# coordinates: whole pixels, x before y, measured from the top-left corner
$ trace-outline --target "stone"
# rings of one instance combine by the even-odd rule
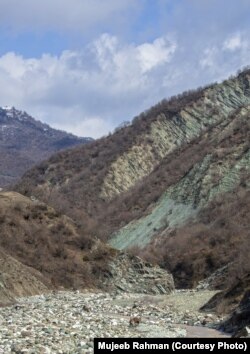
[[[44,296],[40,295],[20,298],[20,308],[17,312],[13,306],[0,308],[1,325],[0,330],[0,353],[33,353],[37,354],[60,353],[93,353],[93,338],[98,337],[108,338],[113,337],[137,337],[141,338],[158,337],[180,337],[185,336],[185,331],[182,327],[184,317],[188,315],[190,324],[194,323],[197,318],[192,312],[178,311],[172,306],[165,305],[159,306],[156,301],[165,299],[168,295],[146,295],[123,292],[119,294],[100,292],[79,293],[74,291],[57,291]],[[181,292],[182,296],[189,295],[189,291]],[[89,311],[82,311],[84,305],[88,307]],[[80,311],[80,315],[76,317],[76,311]]]
[[[130,326],[134,327],[139,325],[141,321],[141,318],[138,316],[133,316],[135,317],[131,317],[129,323]]]
[[[24,330],[21,332],[21,336],[24,337],[30,337],[31,335],[31,331],[28,331]]]
[[[245,327],[240,330],[241,331],[236,332],[233,336],[235,338],[250,338],[250,327],[246,326]]]
[[[111,261],[110,265],[112,275],[108,278],[104,279],[103,284],[103,289],[111,291],[126,292],[146,294],[170,294],[174,289],[174,284],[173,277],[167,271],[142,260],[138,257],[130,255],[125,252],[121,252],[115,259]]]

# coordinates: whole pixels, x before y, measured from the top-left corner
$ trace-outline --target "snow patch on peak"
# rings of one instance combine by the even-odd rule
[[[2,106],[0,108],[4,110],[7,117],[14,119],[18,119],[19,121],[23,121],[27,120],[27,116],[26,112],[19,110],[18,110],[13,106]]]
[[[11,110],[15,107],[11,106],[6,106],[8,105],[0,107],[4,110]]]

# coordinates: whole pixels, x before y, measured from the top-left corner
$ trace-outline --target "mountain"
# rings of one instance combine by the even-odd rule
[[[98,240],[89,237],[88,230],[84,229],[67,216],[59,213],[49,206],[33,198],[28,198],[15,192],[0,192],[0,305],[13,301],[16,296],[27,296],[46,292],[53,289],[68,288],[72,289],[89,288],[101,288],[105,290],[121,290],[123,285],[127,292],[149,293],[154,294],[171,291],[174,287],[172,276],[168,272],[144,262],[137,257],[127,255],[114,249]],[[145,272],[148,276],[141,277]]]
[[[27,266],[34,268],[42,274],[47,280],[51,286],[75,287],[75,288],[94,284],[91,273],[98,273],[98,261],[100,258],[100,265],[99,269],[105,269],[105,258],[100,256],[105,253],[108,261],[108,248],[103,245],[99,247],[94,240],[89,238],[86,230],[82,230],[68,217],[59,213],[49,206],[31,197],[31,199],[14,192],[0,192],[0,223],[1,227],[0,236],[0,247],[6,253]],[[89,255],[90,250],[94,247],[96,251]],[[99,258],[94,262],[96,254],[99,254]]]
[[[228,273],[214,287],[221,288],[227,287],[239,276],[244,276],[250,269],[247,255],[249,249],[248,234],[249,226],[250,148],[249,124],[250,112],[250,70],[246,69],[236,76],[222,82],[164,100],[135,118],[131,125],[119,129],[114,134],[86,145],[58,153],[27,172],[16,186],[17,191],[28,196],[32,195],[71,217],[81,223],[91,237],[97,237],[108,242],[114,247],[121,250],[128,249],[133,253],[159,264],[172,272],[178,287],[195,287],[202,280],[214,274],[219,268],[228,267]]]
[[[13,107],[2,107],[0,110],[0,187],[16,182],[19,177],[28,169],[35,164],[48,157],[57,151],[68,148],[91,141],[91,138],[79,138],[71,134],[51,128],[46,124],[40,122],[31,117],[25,112],[18,110]]]

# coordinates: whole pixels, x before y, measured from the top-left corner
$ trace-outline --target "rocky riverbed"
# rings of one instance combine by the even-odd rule
[[[197,336],[219,336],[219,333],[203,326],[213,327],[222,319],[212,315],[198,312],[199,307],[207,301],[215,293],[210,291],[176,291],[169,295],[146,295],[126,293],[77,292],[69,292],[61,291],[48,294],[18,299],[17,303],[8,307],[0,308],[0,353],[44,353],[75,353],[93,353],[93,338],[98,337],[174,337]],[[130,319],[135,317],[139,318],[139,325],[130,326]]]

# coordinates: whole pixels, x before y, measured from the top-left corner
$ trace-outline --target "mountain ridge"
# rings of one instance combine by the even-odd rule
[[[181,178],[188,169],[192,168],[192,164],[199,152],[192,152],[200,138],[209,133],[211,129],[219,129],[223,121],[230,122],[231,118],[236,114],[238,109],[244,110],[244,106],[250,102],[250,70],[246,70],[238,76],[230,79],[221,84],[213,85],[197,91],[183,94],[173,98],[168,101],[163,101],[135,119],[133,124],[120,130],[111,136],[101,139],[86,146],[63,152],[53,156],[48,160],[26,173],[17,188],[21,193],[28,194],[32,193],[45,200],[54,199],[56,204],[56,195],[69,207],[74,203],[79,210],[83,210],[90,217],[99,213],[105,208],[112,204],[112,200],[122,200],[125,205],[128,198],[133,198],[130,194],[134,187],[139,188],[138,186],[153,173],[156,177],[158,167],[166,160],[166,168],[171,164],[170,179],[162,174],[163,180],[169,185],[175,182],[174,179]],[[169,139],[176,139],[173,129],[169,129],[169,124],[175,126],[181,135],[180,143],[174,145],[174,150]],[[190,150],[189,157],[182,161],[187,169],[183,168],[175,163],[175,156],[185,155]],[[161,126],[158,135],[157,148],[153,142],[155,126]],[[138,217],[137,209],[144,210],[148,205],[138,205],[138,208],[134,207],[134,215],[129,218]],[[185,117],[192,107],[194,114],[189,114],[190,119],[186,120],[177,113],[182,111]],[[207,95],[211,97],[216,96],[218,100],[213,104],[207,101]],[[159,193],[154,196],[151,190],[152,198],[146,203],[151,203],[154,198],[160,198]],[[196,114],[197,127],[192,123]],[[196,132],[191,139],[190,130]],[[39,173],[39,183],[35,180]],[[213,94],[213,86],[216,94]],[[164,134],[165,140],[161,139]],[[224,105],[223,96],[226,103]]]
[[[238,275],[244,276],[250,269],[244,250],[248,250],[248,240],[249,212],[247,208],[249,201],[250,177],[250,128],[250,72],[249,68],[223,82],[183,94],[161,102],[134,119],[131,125],[123,127],[113,134],[85,146],[58,153],[26,173],[15,188],[19,192],[28,196],[32,195],[62,211],[81,223],[91,237],[110,242],[113,247],[124,249],[149,261],[157,263],[173,274],[178,287],[196,287],[200,281],[210,276],[233,261],[227,274],[235,275],[222,277],[221,288],[227,288]],[[246,261],[244,268],[242,264],[243,257]]]
[[[62,289],[102,289],[107,291],[144,293],[153,294],[169,293],[175,288],[172,276],[166,271],[139,258],[114,249],[99,240],[90,238],[87,230],[78,225],[69,217],[59,213],[49,206],[33,198],[28,198],[15,192],[0,192],[0,265],[1,269],[0,276],[0,305],[13,301],[17,296],[26,296],[44,293],[48,291]]]
[[[92,141],[92,138],[81,138],[77,137],[72,134],[51,128],[50,126],[35,119],[23,111],[18,110],[14,107],[4,106],[6,107],[0,107],[0,187],[5,187],[6,185],[15,183],[17,180],[24,172],[35,164],[47,158],[52,154],[57,151]]]

